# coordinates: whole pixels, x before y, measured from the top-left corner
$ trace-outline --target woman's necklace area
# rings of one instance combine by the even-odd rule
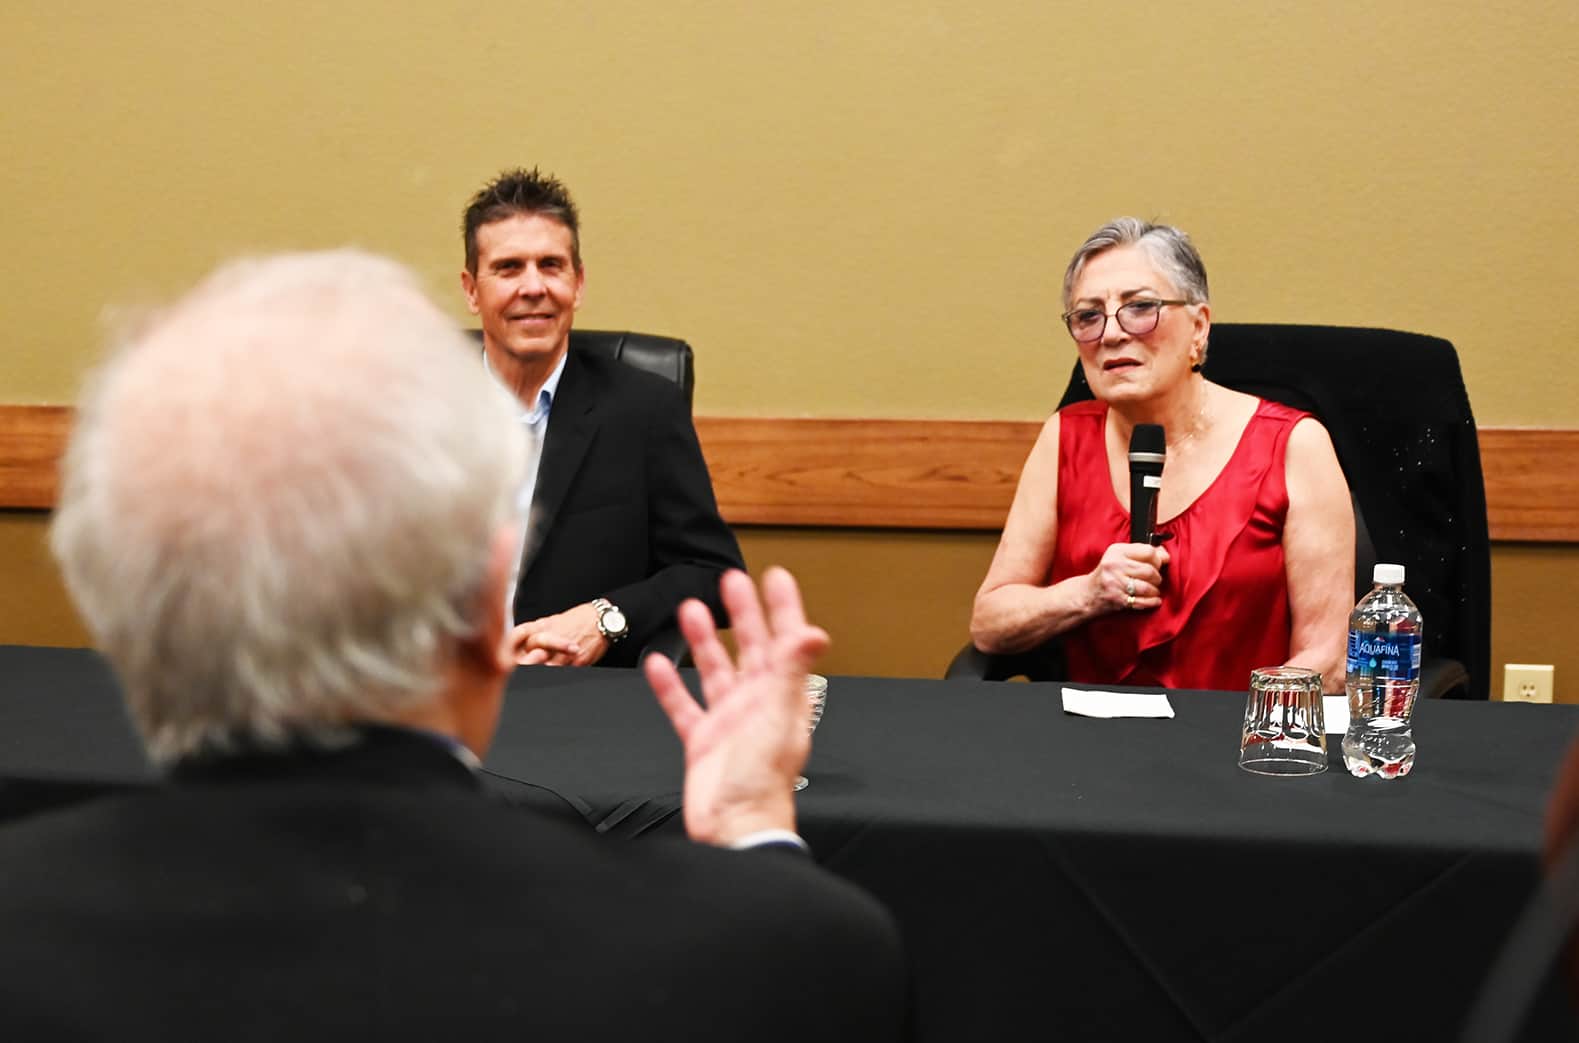
[[[1207,405],[1209,397],[1203,388],[1201,401],[1194,420],[1186,433],[1175,439],[1168,439],[1167,450],[1170,456],[1176,454],[1194,440],[1208,425]]]

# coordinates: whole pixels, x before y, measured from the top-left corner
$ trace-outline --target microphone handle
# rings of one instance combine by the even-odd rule
[[[1130,543],[1151,543],[1156,523],[1158,488],[1154,485],[1148,485],[1146,481],[1147,475],[1141,473],[1131,472],[1131,497]]]

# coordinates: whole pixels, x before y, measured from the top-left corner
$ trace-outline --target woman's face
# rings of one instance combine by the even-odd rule
[[[1157,325],[1149,332],[1134,335],[1125,331],[1115,315],[1121,306],[1137,302],[1180,300],[1179,289],[1153,265],[1145,251],[1134,245],[1113,247],[1088,260],[1072,289],[1070,311],[1102,311],[1106,317],[1100,338],[1077,345],[1086,379],[1096,398],[1114,404],[1147,402],[1166,395],[1184,384],[1204,348],[1210,324],[1208,304],[1164,305],[1156,313]]]

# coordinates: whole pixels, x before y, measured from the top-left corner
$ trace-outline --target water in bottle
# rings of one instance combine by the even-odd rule
[[[1342,743],[1345,764],[1352,776],[1391,779],[1410,773],[1417,749],[1412,735],[1411,717],[1419,687],[1422,628],[1421,614],[1402,589],[1406,569],[1399,564],[1377,564],[1373,572],[1374,589],[1359,602],[1351,616],[1348,643],[1346,689],[1351,721]]]

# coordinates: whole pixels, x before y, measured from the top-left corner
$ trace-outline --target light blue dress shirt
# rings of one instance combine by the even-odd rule
[[[568,349],[561,358],[539,392],[535,403],[529,408],[523,403],[517,402],[518,418],[522,425],[532,436],[539,451],[544,439],[553,401],[564,370],[568,354]],[[524,508],[529,507],[534,496],[538,468],[534,465],[520,492],[520,502]],[[497,381],[497,376],[493,373],[484,350],[483,359],[485,370]]]

